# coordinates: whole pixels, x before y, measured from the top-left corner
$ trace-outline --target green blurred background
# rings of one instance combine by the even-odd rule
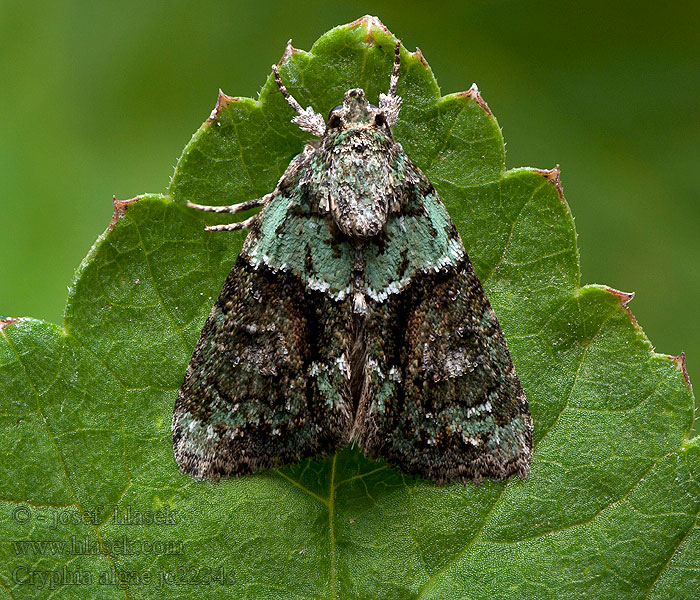
[[[230,95],[255,96],[291,36],[298,48],[307,49],[328,28],[374,13],[412,50],[419,44],[445,93],[463,90],[476,81],[505,133],[508,166],[561,167],[564,192],[576,218],[584,282],[601,282],[638,295],[630,306],[658,350],[672,355],[686,350],[690,374],[700,365],[700,209],[700,101],[700,2],[440,2],[238,2],[0,2],[0,314],[37,317],[59,322],[72,273],[112,215],[111,194],[123,199],[145,192],[163,192],[182,148],[213,107],[219,86]]]

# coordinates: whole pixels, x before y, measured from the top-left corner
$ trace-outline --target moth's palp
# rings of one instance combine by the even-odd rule
[[[311,107],[303,109],[297,101],[289,92],[286,88],[281,79],[277,65],[272,65],[272,69],[279,89],[288,104],[294,109],[298,116],[293,118],[292,122],[298,125],[304,131],[306,131],[318,137],[323,137],[325,130],[325,122],[322,116],[314,111]]]

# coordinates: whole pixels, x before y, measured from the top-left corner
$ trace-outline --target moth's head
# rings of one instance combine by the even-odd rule
[[[363,89],[355,88],[347,91],[344,96],[343,104],[336,106],[330,112],[326,124],[326,135],[347,129],[374,128],[390,135],[390,125],[386,109],[368,102]]]
[[[292,119],[301,129],[319,137],[352,128],[372,128],[383,131],[389,135],[391,126],[396,122],[401,104],[401,98],[396,93],[400,63],[400,40],[395,43],[394,64],[390,79],[388,93],[379,95],[379,106],[371,104],[367,101],[364,91],[358,88],[348,90],[344,96],[343,104],[334,107],[330,112],[328,120],[324,122],[323,118],[310,107],[303,109],[286,88],[283,83],[276,65],[272,66],[276,81],[280,91],[289,105],[297,112],[297,116]]]

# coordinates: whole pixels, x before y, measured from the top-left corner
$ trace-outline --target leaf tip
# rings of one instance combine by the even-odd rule
[[[686,384],[688,388],[692,390],[692,386],[689,377],[686,366],[686,362],[685,353],[681,352],[678,356],[669,357],[671,361],[675,363],[677,368],[683,375]]]
[[[422,52],[419,47],[416,47],[416,50],[411,55],[415,58],[419,60],[425,67],[429,66]]]
[[[633,324],[637,329],[641,329],[634,315],[628,305],[631,300],[635,297],[635,292],[624,292],[605,285],[606,290],[617,297],[621,305],[627,312]]]
[[[239,97],[233,97],[229,96],[219,89],[216,105],[215,106],[206,122],[210,123],[216,120],[222,111],[226,106],[232,102],[239,100]]]
[[[635,292],[625,292],[606,286],[607,290],[618,297],[623,307],[627,308],[628,304],[635,296]]]
[[[113,199],[113,214],[112,218],[108,227],[108,231],[112,230],[117,221],[123,216],[128,208],[133,204],[134,204],[142,198],[142,196],[137,196],[133,198],[125,200],[119,200],[114,194]]]
[[[2,331],[7,327],[16,323],[21,322],[22,319],[18,318],[10,317],[0,316],[0,332]]]
[[[300,52],[300,50],[296,48],[292,45],[292,41],[290,38],[287,42],[285,49],[277,65],[280,66],[290,58],[294,54]]]
[[[365,15],[350,23],[349,23],[348,27],[360,26],[365,28],[366,32],[365,40],[369,41],[373,36],[374,31],[378,29],[387,34],[392,35],[388,28],[384,25],[378,17],[370,15]]]
[[[459,97],[465,97],[470,99],[476,102],[488,115],[488,116],[493,117],[493,113],[486,102],[483,98],[480,92],[476,83],[473,83],[471,87],[466,91],[461,92],[456,95]]]
[[[564,203],[565,199],[561,182],[561,169],[558,163],[554,168],[550,169],[533,169],[533,171],[542,175],[550,182],[554,185],[560,198]]]

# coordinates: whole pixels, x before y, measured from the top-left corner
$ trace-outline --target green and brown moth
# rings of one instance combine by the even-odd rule
[[[207,228],[220,231],[251,230],[200,335],[175,405],[172,426],[174,453],[181,470],[198,478],[219,478],[245,474],[335,452],[348,444],[358,444],[369,457],[382,457],[404,472],[442,483],[460,480],[480,483],[483,477],[502,479],[516,473],[526,476],[532,451],[532,418],[497,319],[470,262],[458,233],[431,183],[393,139],[392,130],[402,103],[397,91],[401,46],[397,41],[387,95],[380,93],[378,105],[369,104],[362,89],[350,89],[325,120],[311,108],[303,109],[285,87],[276,67],[272,67],[281,93],[298,115],[291,120],[316,138],[290,164],[272,193],[226,208],[189,204],[195,209],[233,214],[260,206],[263,210],[243,221]]]

